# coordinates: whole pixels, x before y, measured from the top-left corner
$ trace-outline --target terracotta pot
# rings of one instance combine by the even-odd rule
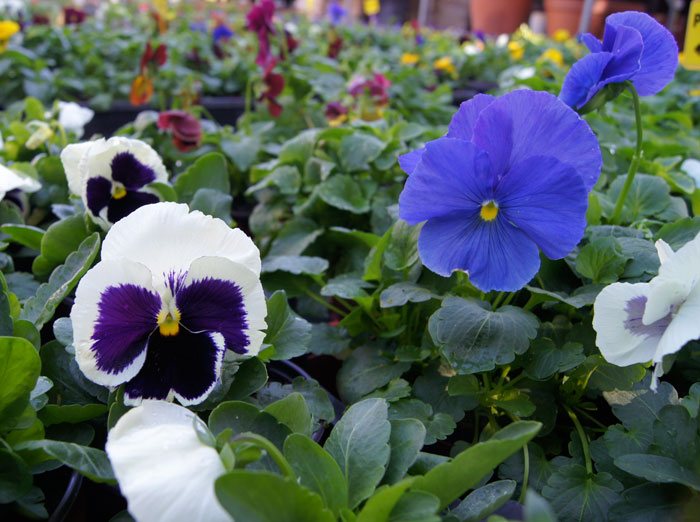
[[[547,21],[548,34],[553,35],[558,29],[566,29],[572,36],[578,33],[581,14],[583,8],[584,0],[545,0],[544,4]],[[610,14],[625,11],[645,11],[645,2],[618,1],[608,0],[595,0],[590,23],[589,32],[601,37],[604,29],[604,20]]]
[[[481,31],[490,34],[495,34],[512,33],[523,23],[527,21],[532,8],[533,0],[471,0],[470,5],[470,13],[471,29]]]

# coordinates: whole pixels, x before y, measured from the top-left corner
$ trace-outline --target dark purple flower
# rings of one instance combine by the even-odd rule
[[[172,133],[173,141],[177,149],[183,152],[189,151],[199,146],[202,138],[202,128],[199,119],[186,111],[176,110],[170,110],[159,114],[157,125],[160,130],[168,130]]]
[[[263,0],[259,3],[254,5],[248,13],[246,18],[248,30],[255,32],[257,34],[259,46],[256,61],[258,65],[263,66],[270,60],[270,43],[269,36],[275,32],[273,24],[273,20],[275,12],[275,3],[271,0]]]
[[[653,18],[645,13],[637,12],[624,12],[611,15],[606,19],[604,37],[602,42],[591,34],[584,34],[581,38],[591,53],[574,64],[564,81],[560,97],[566,104],[577,109],[583,108],[599,93],[609,85],[613,88],[629,80],[641,96],[653,95],[661,91],[674,77],[678,62],[678,49],[673,35]],[[608,98],[615,97],[622,89],[615,89]]]

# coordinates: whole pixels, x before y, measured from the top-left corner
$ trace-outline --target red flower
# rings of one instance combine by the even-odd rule
[[[179,110],[171,110],[160,113],[157,124],[159,129],[164,130],[170,130],[172,134],[174,144],[179,151],[186,152],[199,146],[202,138],[202,129],[200,121],[195,117],[187,112]]]
[[[261,101],[266,101],[270,115],[276,118],[279,117],[282,111],[282,105],[276,100],[283,90],[285,85],[284,77],[278,73],[274,73],[273,70],[276,65],[276,61],[273,59],[268,62],[265,68],[263,79],[264,84],[268,88],[262,94],[259,99]]]
[[[85,20],[87,15],[85,11],[71,7],[66,7],[64,10],[64,21],[66,25],[75,25],[82,24]]]
[[[343,41],[342,37],[333,31],[330,36],[330,39],[327,56],[332,59],[336,59],[340,53],[342,49],[343,45]]]
[[[140,61],[140,68],[142,75],[145,68],[151,65],[158,67],[163,66],[167,59],[167,49],[165,45],[161,44],[154,50],[149,40],[146,45],[146,47]]]
[[[262,66],[269,62],[270,56],[270,46],[269,35],[274,33],[273,19],[275,11],[275,5],[273,0],[262,0],[260,3],[253,6],[247,15],[247,29],[257,33],[259,45],[258,53],[256,59],[256,63]]]
[[[386,104],[389,99],[389,87],[391,86],[391,82],[381,73],[375,73],[371,79],[357,79],[351,82],[349,88],[349,92],[351,95],[356,97],[364,93],[366,93],[373,98],[380,104]]]
[[[336,101],[326,104],[325,115],[328,120],[335,120],[341,117],[348,114],[348,109],[341,103]]]
[[[289,31],[285,31],[286,44],[287,50],[290,54],[294,52],[298,47],[299,46],[299,42]]]

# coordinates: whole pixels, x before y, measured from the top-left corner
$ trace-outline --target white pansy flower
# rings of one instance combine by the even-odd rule
[[[58,101],[58,108],[59,112],[58,117],[59,124],[65,129],[74,133],[79,137],[83,136],[85,126],[93,119],[95,113],[92,109],[85,107],[73,102],[68,102]]]
[[[122,493],[127,499],[129,512],[139,522],[223,522],[232,520],[216,499],[214,481],[224,473],[225,469],[216,450],[200,442],[195,429],[195,423],[203,423],[190,411],[174,404],[160,401],[144,401],[142,405],[130,410],[121,417],[113,429],[109,432],[106,449]]]
[[[688,158],[681,165],[680,170],[695,180],[696,188],[700,188],[700,160],[692,158]]]
[[[0,200],[4,199],[5,195],[12,190],[20,190],[24,192],[36,192],[41,188],[41,184],[36,180],[28,176],[20,174],[0,164]]]
[[[700,238],[700,234],[675,252],[662,240],[655,242],[661,264],[658,275],[648,283],[617,283],[607,286],[598,296],[594,304],[593,326],[597,333],[596,343],[607,362],[622,366],[648,362],[661,363],[664,356],[678,352],[687,342],[700,338]]]

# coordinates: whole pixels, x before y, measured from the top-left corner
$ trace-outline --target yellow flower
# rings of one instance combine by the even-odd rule
[[[557,49],[553,48],[549,48],[543,52],[538,61],[548,61],[555,64],[560,67],[562,67],[564,63],[564,58],[562,52]]]
[[[401,57],[401,64],[406,65],[413,65],[417,63],[421,57],[417,54],[413,53],[404,53]]]
[[[328,125],[331,127],[337,127],[341,125],[346,122],[348,118],[347,114],[341,114],[336,117],[328,120]]]
[[[564,29],[557,29],[553,35],[553,39],[558,42],[563,42],[561,43],[568,41],[571,37],[571,36],[568,30]]]
[[[2,20],[0,23],[0,52],[5,51],[8,45],[10,38],[20,30],[20,26],[16,22],[8,20]]]
[[[381,8],[379,0],[364,0],[363,4],[363,8],[364,14],[368,16],[372,16],[376,15],[380,12]]]
[[[519,61],[523,58],[525,50],[523,45],[518,42],[512,41],[508,43],[508,50],[512,59],[515,61]]]
[[[700,89],[693,89],[688,92],[689,96],[694,97],[700,97]]]
[[[433,65],[436,70],[449,74],[452,76],[456,76],[456,68],[450,56],[446,56],[436,60]]]

